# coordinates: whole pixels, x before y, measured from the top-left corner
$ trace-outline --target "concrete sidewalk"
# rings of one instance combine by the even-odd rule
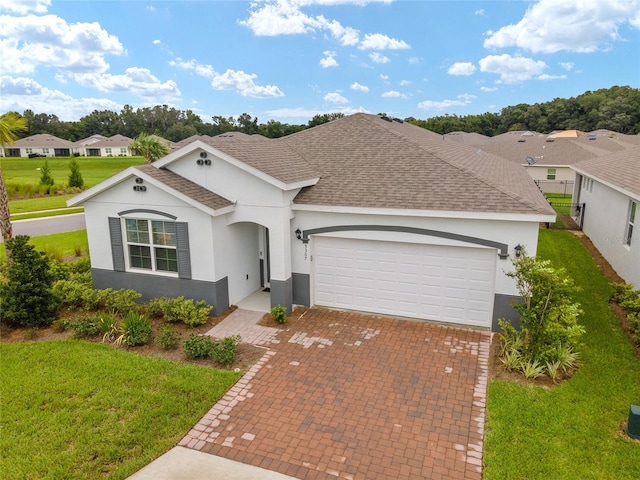
[[[267,470],[254,466],[238,462],[184,447],[177,446],[172,449],[133,475],[128,479],[135,480],[267,480],[290,480],[294,478],[276,472]]]

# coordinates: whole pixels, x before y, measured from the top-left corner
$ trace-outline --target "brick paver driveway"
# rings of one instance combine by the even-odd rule
[[[264,356],[208,414],[184,438],[181,445],[303,479],[480,479],[490,334],[486,332],[321,309],[310,309],[295,325],[264,342],[268,348]]]

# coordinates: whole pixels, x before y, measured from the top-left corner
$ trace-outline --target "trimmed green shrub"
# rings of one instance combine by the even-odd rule
[[[138,304],[136,303],[142,296],[141,294],[132,289],[121,289],[115,290],[108,288],[109,289],[96,290],[98,295],[100,305],[107,310],[123,315],[126,315],[131,312],[136,312],[138,309]]]
[[[167,322],[172,323],[181,322],[192,327],[203,325],[207,322],[210,313],[213,308],[204,301],[199,301],[195,302],[191,299],[186,299],[182,296],[174,298],[163,297],[151,300],[147,306],[147,313],[154,318],[164,318]]]
[[[88,338],[96,336],[100,331],[99,318],[95,316],[84,315],[78,318],[74,321],[69,322],[67,327],[74,331],[74,338]]]
[[[41,252],[37,252],[32,244],[28,243],[29,237],[25,235],[19,235],[7,241],[6,247],[11,253],[9,266],[7,270],[7,281],[0,286],[0,309],[4,321],[11,325],[23,327],[36,327],[50,325],[55,318],[59,304],[57,296],[52,292],[53,276],[50,269],[50,260]]]
[[[58,280],[53,285],[52,290],[62,307],[73,309],[95,310],[99,307],[100,299],[97,291],[92,288],[90,284],[80,282],[71,280]]]
[[[224,366],[228,366],[234,363],[237,356],[237,346],[242,338],[238,335],[227,337],[219,341],[213,343],[213,347],[210,353],[211,358],[216,362]]]
[[[49,193],[49,187],[53,186],[55,182],[52,176],[52,173],[47,160],[46,159],[41,169],[40,181],[39,186],[45,187],[45,191],[40,193]]]
[[[179,336],[176,330],[172,326],[168,325],[164,325],[159,331],[155,338],[155,342],[163,348],[163,349],[168,350],[176,348],[179,341]]]
[[[276,321],[276,322],[280,324],[284,324],[286,321],[287,315],[286,311],[286,307],[282,305],[275,305],[277,306],[272,307],[270,312],[272,316]]]
[[[614,290],[613,299],[624,309],[631,329],[631,336],[632,340],[636,345],[640,346],[640,290],[635,290],[634,284],[628,284],[623,283],[619,284],[613,284]]]
[[[210,357],[214,347],[214,343],[210,336],[206,335],[196,335],[192,333],[183,343],[183,347],[185,355],[188,359],[198,359]]]

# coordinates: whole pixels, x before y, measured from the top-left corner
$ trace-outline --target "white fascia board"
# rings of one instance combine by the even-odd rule
[[[197,140],[153,163],[155,167],[162,168],[196,150],[202,150],[221,159],[255,177],[284,191],[294,190],[299,188],[316,185],[320,178],[316,178],[287,184],[221,151],[207,144],[200,140]]]
[[[635,200],[640,201],[640,195],[636,193],[632,192],[610,182],[602,179],[594,175],[584,171],[578,167],[572,167],[571,168],[580,175],[593,179],[606,186]]]
[[[543,223],[555,221],[556,215],[536,214],[513,214],[478,212],[450,211],[419,210],[405,209],[371,208],[336,206],[329,206],[298,204],[292,204],[292,210],[299,211],[330,213],[359,214],[357,215],[397,216],[462,219],[477,220],[489,220],[512,221],[534,222]]]

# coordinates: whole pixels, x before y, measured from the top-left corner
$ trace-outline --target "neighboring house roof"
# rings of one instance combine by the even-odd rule
[[[491,142],[499,142],[507,140],[510,140],[522,137],[526,138],[533,137],[544,137],[544,135],[540,133],[532,131],[509,131],[504,133],[490,137]]]
[[[75,145],[79,147],[82,146],[88,146],[93,144],[101,140],[104,140],[108,138],[104,136],[99,134],[95,134],[88,137],[74,142]]]
[[[610,186],[615,189],[625,192],[635,198],[640,199],[640,146],[637,146],[618,152],[609,155],[597,157],[577,164],[571,167],[576,171],[581,174],[595,179]]]
[[[375,115],[356,114],[278,139],[282,143],[286,143],[322,176],[316,186],[304,188],[294,200],[295,204],[395,209],[506,213],[537,213],[553,215],[553,211],[530,177],[522,167],[471,147],[442,140],[442,136],[408,123],[388,122]]]
[[[70,148],[74,147],[74,143],[49,134],[38,134],[20,139],[14,142],[11,146],[11,148],[19,147],[20,148]]]
[[[445,134],[444,137],[447,140],[453,141],[465,144],[476,145],[487,143],[491,141],[490,137],[474,132],[468,132],[456,131]]]
[[[115,148],[124,147],[128,147],[134,140],[130,138],[119,134],[111,137],[106,138],[92,144],[91,147],[94,148],[104,148],[108,147]]]
[[[570,130],[554,131],[547,137],[552,138],[575,138],[580,137],[585,135],[585,133],[581,131],[577,130],[573,129],[575,130]]]

